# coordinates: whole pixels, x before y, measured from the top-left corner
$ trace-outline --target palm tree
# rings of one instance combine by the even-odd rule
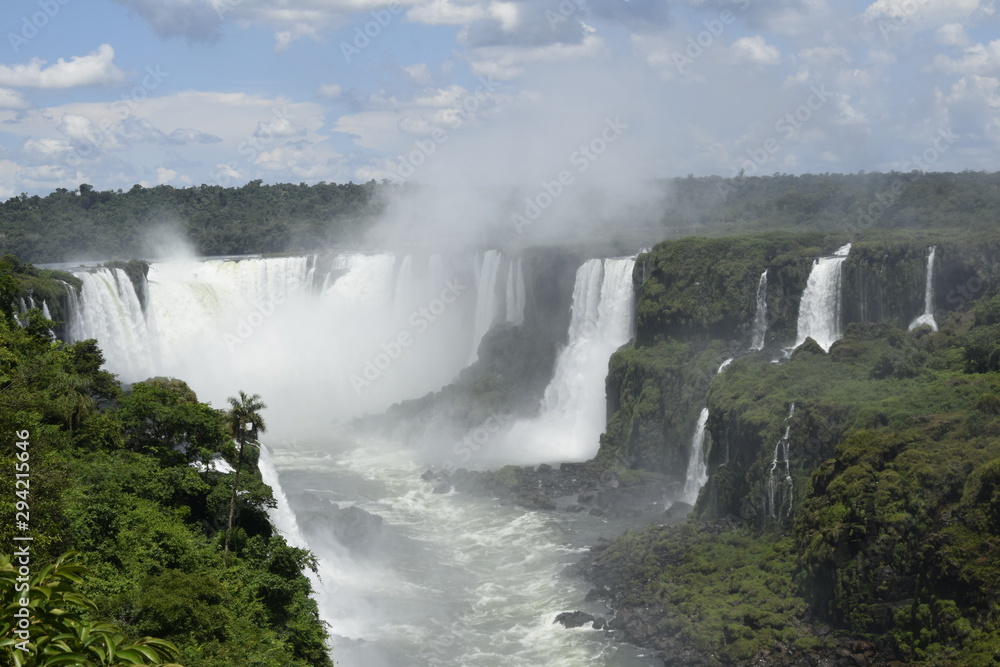
[[[241,390],[238,397],[228,397],[231,408],[228,413],[228,425],[231,433],[238,445],[238,458],[231,496],[227,529],[225,538],[224,551],[228,552],[230,537],[233,526],[237,493],[244,457],[244,447],[247,443],[253,446],[258,446],[258,434],[266,431],[266,426],[259,412],[266,407],[259,394],[247,395]]]

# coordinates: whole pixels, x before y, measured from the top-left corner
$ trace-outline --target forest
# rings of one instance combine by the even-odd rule
[[[98,191],[86,183],[71,191],[61,188],[45,196],[21,194],[0,204],[0,255],[9,253],[32,263],[149,258],[164,252],[155,231],[166,228],[185,236],[196,254],[204,256],[317,251],[335,247],[358,247],[390,197],[419,186],[370,181],[364,184],[266,184],[258,179],[238,188],[204,185],[183,188],[135,185],[127,191]],[[996,213],[1000,208],[1000,175],[982,172],[930,173],[910,172],[786,175],[725,178],[716,176],[676,178],[657,181],[655,189],[663,194],[664,204],[654,220],[616,220],[614,227],[623,231],[637,226],[658,240],[677,236],[773,230],[802,231],[841,231],[853,236],[874,230],[935,228],[944,219],[951,229],[984,230],[996,224]],[[498,225],[506,224],[503,212],[498,212]]]

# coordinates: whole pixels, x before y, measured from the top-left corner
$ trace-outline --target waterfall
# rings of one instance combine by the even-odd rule
[[[404,258],[401,263],[397,275],[394,293],[394,300],[397,302],[407,302],[413,288],[414,282],[414,278],[412,270],[412,256],[408,254]]]
[[[78,298],[70,289],[67,334],[70,342],[96,337],[106,357],[106,368],[128,383],[156,375],[184,378],[201,398],[219,405],[241,388],[259,393],[286,420],[289,431],[301,423],[311,423],[321,432],[332,421],[383,410],[393,403],[435,391],[451,381],[467,363],[475,297],[468,255],[446,258],[436,255],[427,258],[425,271],[417,254],[409,258],[386,254],[344,254],[333,259],[332,275],[313,277],[327,286],[321,293],[311,287],[309,257],[181,260],[152,263],[142,293],[146,295],[146,309],[140,308],[139,294],[122,270],[105,268],[74,272],[84,283]]]
[[[751,352],[758,352],[762,350],[764,346],[767,327],[767,269],[761,274],[756,295],[756,309],[752,333],[752,340],[750,348]]]
[[[836,251],[834,256],[816,259],[810,274],[800,304],[797,339],[794,347],[801,345],[807,337],[812,337],[826,352],[841,336],[841,286],[842,266],[848,255],[852,244],[848,243]]]
[[[686,475],[686,480],[683,495],[683,501],[693,505],[697,501],[698,493],[707,481],[707,467],[704,460],[704,446],[706,431],[706,426],[709,415],[709,411],[707,407],[701,410],[692,439],[689,462]]]
[[[512,259],[508,269],[506,293],[506,321],[518,326],[524,322],[525,297],[525,287],[520,256]]]
[[[734,361],[735,357],[729,357],[723,361],[720,365],[717,370],[717,374],[720,374]]]
[[[507,439],[504,457],[526,462],[555,461],[583,461],[595,455],[606,424],[605,380],[611,355],[631,337],[634,317],[632,275],[635,262],[634,258],[590,259],[578,269],[575,281],[567,346],[558,354],[553,377],[545,391],[539,417],[535,420],[519,422],[512,427]]]
[[[938,331],[938,326],[934,317],[934,266],[936,251],[936,246],[931,246],[927,252],[927,262],[924,305],[924,312],[909,325],[909,331],[924,325],[930,326],[933,331]]]
[[[258,466],[264,483],[271,487],[276,502],[276,506],[267,510],[270,519],[279,532],[291,546],[308,550],[308,544],[289,505],[288,499],[281,486],[278,474],[273,462],[270,450],[267,446],[261,445],[259,449],[259,455]]]
[[[499,305],[496,296],[496,283],[501,260],[501,253],[495,249],[484,252],[481,262],[477,263],[475,272],[477,292],[476,301],[476,306],[471,353],[469,359],[470,365],[478,359],[478,350],[480,342],[496,321],[499,311]]]
[[[789,447],[790,423],[795,411],[795,402],[790,405],[789,413],[785,420],[786,426],[784,433],[776,444],[772,463],[769,470],[768,493],[769,506],[768,510],[771,517],[777,520],[779,508],[787,502],[788,509],[786,516],[791,514],[793,502],[793,482],[790,470],[790,456]],[[787,488],[788,498],[777,499],[778,490],[782,486]],[[778,466],[784,464],[784,479],[778,480]]]
[[[69,330],[71,340],[76,341],[93,338],[99,341],[109,369],[130,379],[143,379],[153,374],[157,355],[140,301],[132,283],[122,269],[101,268],[96,270],[74,273],[83,283],[77,307],[72,314]]]

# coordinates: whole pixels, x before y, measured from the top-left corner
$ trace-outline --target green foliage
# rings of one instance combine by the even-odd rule
[[[797,593],[793,582],[794,560],[794,541],[769,534],[757,537],[692,522],[673,526],[661,526],[627,533],[613,542],[596,563],[619,574],[625,579],[625,588],[640,597],[629,596],[622,601],[627,604],[642,604],[641,599],[655,601],[655,608],[645,616],[655,634],[675,637],[696,648],[701,655],[714,656],[722,664],[736,664],[763,654],[779,643],[795,644],[802,649],[815,649],[829,644],[829,640],[818,636],[806,620],[807,604]]]
[[[115,417],[122,424],[125,446],[130,450],[154,456],[167,465],[210,461],[214,453],[226,449],[228,440],[221,413],[199,402],[193,391],[182,381],[164,378],[154,378],[134,385],[121,402]]]
[[[86,620],[81,616],[81,612],[98,610],[94,602],[75,591],[89,573],[78,561],[78,552],[66,552],[52,564],[41,567],[22,582],[14,563],[24,563],[24,555],[13,560],[5,555],[0,557],[0,657],[11,667],[43,667],[80,664],[116,666],[149,664],[164,667],[181,667],[173,662],[181,654],[175,645],[165,640],[147,637],[131,640],[114,625]]]

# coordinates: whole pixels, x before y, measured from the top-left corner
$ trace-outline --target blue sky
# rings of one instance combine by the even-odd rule
[[[996,0],[879,0],[868,2],[821,0],[535,0],[406,0],[395,4],[372,0],[36,0],[5,2],[0,17],[0,198],[89,183],[101,189],[167,183],[179,187],[204,183],[363,181],[382,178],[499,187],[521,182],[529,190],[557,178],[579,147],[597,140],[608,121],[628,128],[594,163],[593,177],[625,183],[652,177],[712,174],[842,172],[919,168],[930,170],[1000,170],[1000,18]]]

